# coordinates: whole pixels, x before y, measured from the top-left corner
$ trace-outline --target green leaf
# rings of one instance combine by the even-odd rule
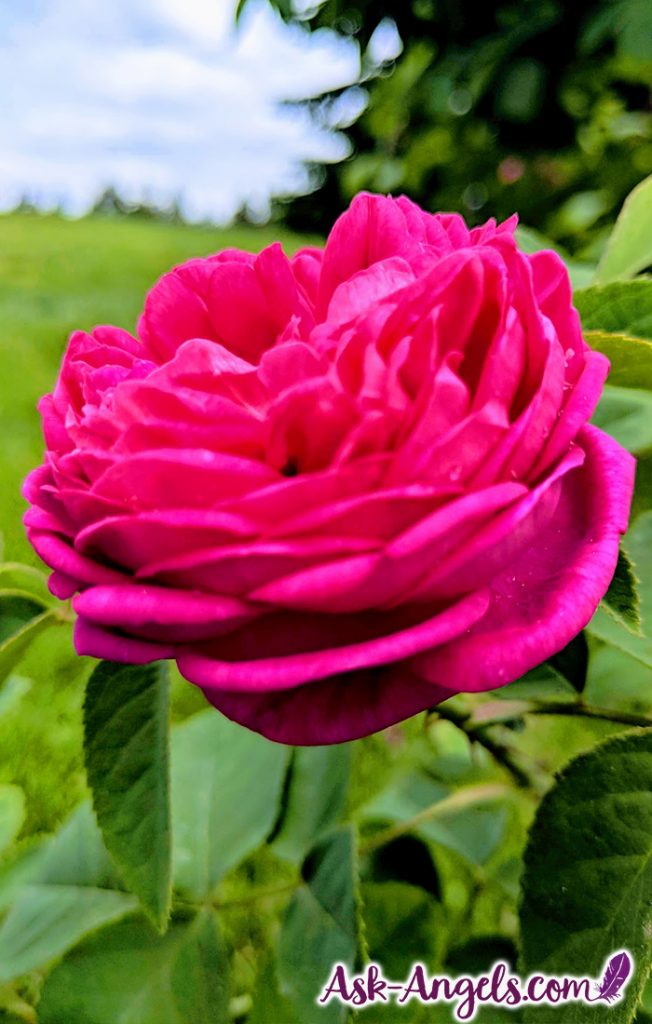
[[[97,666],[88,682],[84,706],[84,743],[86,768],[96,814],[106,845],[129,889],[137,895],[147,915],[160,931],[164,928],[168,917],[171,897],[171,840],[168,747],[169,739],[169,693],[167,670],[162,663],[134,667],[104,661]]]
[[[365,883],[362,887],[365,926],[370,959],[381,963],[388,978],[400,980],[408,977],[412,964],[418,961],[425,963],[431,970],[440,963],[445,944],[445,928],[446,920],[443,907],[428,893],[420,888],[400,882]]]
[[[124,892],[104,846],[89,803],[79,807],[58,832],[46,842],[27,851],[0,876],[0,908],[10,907],[0,927],[0,984],[41,966],[63,954],[88,933],[104,923],[116,920],[132,911],[137,905],[136,898]]]
[[[595,280],[597,284],[614,280],[632,277],[652,264],[652,175],[642,181],[627,197],[619,215],[596,273]]]
[[[635,975],[618,1005],[583,1008],[575,1002],[555,1008],[555,1024],[603,1021],[625,1024],[631,1020],[652,961],[652,933],[649,926],[652,897],[652,729],[613,738],[570,763],[541,803],[526,849],[521,908],[522,969],[525,974],[535,970],[557,975],[597,975],[609,954],[626,948],[635,960]],[[525,1014],[525,1021],[543,1019],[531,1010]]]
[[[122,890],[124,886],[117,874],[105,848],[90,805],[87,801],[77,808],[55,835],[42,839],[32,840],[11,859],[6,859],[0,870],[0,911],[5,910],[15,902],[25,885],[64,885]]]
[[[18,591],[33,598],[45,607],[55,604],[56,600],[50,592],[47,585],[47,575],[40,570],[34,567],[15,562],[0,563],[0,592],[9,591]]]
[[[197,1024],[224,1024],[228,1019],[228,958],[215,913],[207,908],[188,921],[174,921],[164,936],[158,935],[141,919],[128,920],[105,928],[76,947],[51,973],[45,984],[39,1005],[40,1024]]]
[[[336,962],[345,963],[352,971],[358,961],[360,951],[358,873],[354,830],[345,826],[319,841],[307,857],[302,870],[306,885],[294,894],[284,916],[278,945],[277,970],[281,995],[287,999],[303,1024],[331,1024],[347,1021],[347,1009],[334,1001],[318,1007],[316,1001]]]
[[[88,887],[55,885],[44,886],[32,885],[24,888],[19,899],[9,911],[0,928],[0,982],[4,982],[44,965],[70,948],[86,934],[103,924],[119,919],[135,907],[135,898],[117,891]]]
[[[652,1021],[652,978],[650,978],[644,988],[638,1012],[635,1020],[636,1024],[650,1024]]]
[[[618,712],[645,714],[650,708],[648,693],[650,681],[650,669],[620,650],[608,644],[595,645],[591,655],[589,677],[585,694],[586,703],[600,708],[613,708]],[[602,735],[609,735],[611,731]]]
[[[529,671],[518,680],[498,690],[491,692],[491,696],[497,700],[509,702],[523,702],[546,700],[555,701],[564,700],[575,701],[577,693],[573,686],[553,668],[549,660]]]
[[[638,583],[633,564],[622,545],[619,550],[617,566],[609,588],[603,599],[605,607],[620,624],[637,635],[641,635],[641,623],[640,604],[638,590]]]
[[[631,519],[634,524],[643,513],[652,511],[652,452],[643,454],[637,461],[634,495],[632,504]]]
[[[476,864],[484,864],[497,848],[503,836],[507,820],[507,809],[499,804],[490,806],[466,807],[462,810],[452,810],[444,816],[424,821],[414,830],[417,834],[429,840],[439,843],[461,855],[464,859]],[[450,793],[450,789],[435,781],[423,772],[415,772],[398,779],[363,808],[364,818],[396,824],[408,820],[432,805],[444,800]]]
[[[611,365],[609,380],[612,385],[623,387],[652,390],[652,341],[620,333],[612,333],[600,331],[585,331],[584,336],[588,345],[595,350],[601,352],[609,358]]]
[[[604,285],[598,285],[574,291],[573,301],[580,314],[583,329],[610,333],[623,334],[652,340],[652,278],[641,278],[630,281],[619,281]]]
[[[31,597],[9,592],[0,594],[0,683],[7,678],[22,658],[34,640],[49,626],[61,621],[55,608],[44,609],[43,604]]]
[[[652,640],[633,634],[614,619],[613,615],[604,607],[600,606],[586,628],[589,634],[604,642],[626,653],[645,666],[652,669]]]
[[[639,580],[638,590],[641,604],[641,615],[644,633],[652,633],[652,512],[645,512],[638,516],[630,527],[627,536],[627,551],[632,557]]]
[[[592,418],[592,423],[609,434],[632,454],[638,455],[652,451],[652,392],[632,388],[619,388],[606,385],[598,406]]]
[[[0,788],[0,853],[5,851],[17,837],[23,825],[25,818],[25,797],[22,789],[16,785],[2,784]]]
[[[273,955],[267,955],[264,960],[258,975],[252,1001],[252,1009],[246,1019],[247,1024],[270,1024],[277,1021],[283,1024],[305,1024],[292,1006],[291,1002],[280,993],[275,961]]]
[[[108,854],[89,802],[84,802],[73,813],[54,836],[47,841],[32,880],[40,884],[91,886],[100,888],[124,890],[124,884]]]
[[[201,899],[209,895],[226,872],[259,846],[269,834],[277,818],[282,789],[290,752],[289,748],[274,743],[229,721],[212,708],[193,716],[174,730],[172,742],[172,795],[174,879],[176,887],[191,897]]]
[[[294,863],[300,863],[309,849],[322,834],[337,823],[345,804],[348,789],[351,765],[351,745],[342,744],[322,747],[297,748],[293,753],[285,790],[285,807],[272,844],[274,851],[280,856]]]

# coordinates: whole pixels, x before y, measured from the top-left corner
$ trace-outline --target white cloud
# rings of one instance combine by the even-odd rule
[[[25,192],[45,204],[64,201],[72,211],[82,211],[104,186],[112,183],[136,198],[146,193],[160,201],[181,194],[190,215],[227,218],[247,199],[260,206],[270,196],[303,186],[302,159],[338,159],[345,152],[342,138],[317,130],[304,110],[281,107],[278,101],[312,95],[356,79],[357,51],[328,34],[308,35],[303,29],[285,27],[266,4],[259,2],[236,32],[233,27],[233,0],[115,0],[109,5],[92,0],[29,0],[0,15],[0,206],[9,207]]]

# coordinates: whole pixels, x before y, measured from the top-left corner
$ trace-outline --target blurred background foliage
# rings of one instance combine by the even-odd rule
[[[297,7],[289,0],[271,0],[283,16],[315,31],[326,27],[359,42],[362,73],[359,87],[308,101],[315,119],[345,129],[353,147],[350,158],[341,163],[311,169],[319,195],[290,199],[276,209],[291,227],[324,231],[356,191],[404,192],[428,209],[459,210],[473,223],[492,215],[503,219],[518,209],[521,219],[584,258],[594,258],[627,192],[652,169],[652,4],[647,0],[572,0],[509,0],[483,5],[469,0],[330,0],[318,5]],[[384,60],[393,39],[399,53],[395,60]]]

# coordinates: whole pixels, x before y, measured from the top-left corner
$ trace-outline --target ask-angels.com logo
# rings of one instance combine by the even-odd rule
[[[513,1009],[526,1003],[550,1006],[573,1002],[586,1004],[601,1003],[614,1004],[623,997],[634,966],[632,956],[625,949],[608,957],[599,978],[572,976],[557,976],[535,973],[525,978],[513,975],[507,962],[497,961],[486,975],[470,976],[429,975],[423,963],[414,964],[406,980],[401,982],[385,979],[381,966],[370,962],[362,973],[352,976],[343,963],[335,963],[318,1001],[322,1005],[334,1000],[346,1005],[361,1008],[369,1005],[386,1003],[404,1004],[414,1000],[423,1004],[448,1003],[453,1004],[455,1017],[460,1021],[472,1021],[480,1006],[485,1005]]]

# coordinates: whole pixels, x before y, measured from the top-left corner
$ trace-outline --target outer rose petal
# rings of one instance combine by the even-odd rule
[[[447,641],[465,631],[485,613],[489,601],[487,590],[479,590],[424,621],[377,635],[383,624],[381,617],[372,615],[373,635],[342,643],[347,631],[355,632],[360,628],[356,618],[343,619],[333,616],[307,616],[302,618],[296,614],[282,615],[255,623],[245,632],[194,653],[179,651],[178,668],[187,679],[207,689],[225,689],[247,692],[265,692],[295,688],[340,674],[380,666],[399,661]],[[255,652],[259,656],[249,661],[249,654]],[[229,651],[229,639],[233,641]]]
[[[373,643],[360,646],[351,659],[352,648],[324,652],[338,674],[286,690],[271,690],[259,693],[235,693],[206,685],[206,677],[214,666],[216,676],[226,663],[210,664],[209,659],[178,657],[178,665],[183,675],[194,683],[201,674],[206,698],[228,717],[278,742],[303,745],[316,745],[343,742],[367,735],[411,716],[450,696],[450,691],[410,677],[404,661],[374,666]],[[477,593],[443,612],[428,624],[430,641],[460,634],[482,615],[486,599],[484,593]],[[285,672],[285,662],[289,679],[291,659],[280,657],[259,662],[260,670],[276,676]],[[349,672],[344,671],[347,665],[353,666],[356,662],[365,666]],[[247,672],[243,663],[227,667]],[[395,655],[400,658],[402,651],[397,641]],[[394,638],[386,637],[381,640],[387,646]]]
[[[129,583],[121,585],[95,586],[84,591],[73,600],[73,607],[79,616],[97,625],[137,633],[142,638],[159,643],[205,641],[238,628],[261,614],[261,609],[233,598]]]
[[[217,690],[204,690],[205,695],[212,705],[229,718],[279,743],[308,746],[342,743],[363,737],[417,714],[451,696],[453,692],[410,676],[404,662],[377,669],[364,670],[331,678],[289,691],[279,691],[266,694],[243,694]]]
[[[493,602],[486,614],[460,635],[428,652],[374,671],[367,669],[339,675],[289,690],[256,694],[231,692],[204,686],[209,701],[230,718],[280,742],[307,745],[342,742],[363,736],[422,711],[456,692],[480,690],[506,684],[563,647],[587,623],[608,586],[616,564],[620,534],[626,527],[633,484],[634,463],[610,437],[588,426],[579,437],[587,455],[586,463],[563,478],[566,486],[553,524],[529,551],[492,584]],[[577,522],[577,508],[584,508],[584,518]]]
[[[74,644],[77,654],[129,664],[145,664],[158,660],[172,658],[176,655],[174,645],[149,642],[119,635],[94,624],[79,616],[74,624]]]
[[[511,563],[489,586],[494,599],[486,615],[462,638],[411,660],[414,673],[435,684],[454,684],[458,692],[487,690],[511,682],[564,647],[588,623],[608,587],[616,567],[620,535],[626,530],[633,487],[635,461],[612,438],[592,426],[586,426],[577,438],[587,455],[584,465],[563,477],[561,494],[554,519],[529,550]]]

